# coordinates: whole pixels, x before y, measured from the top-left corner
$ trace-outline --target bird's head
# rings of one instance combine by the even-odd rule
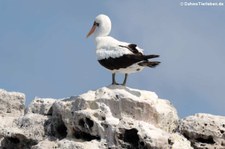
[[[87,35],[86,37],[88,37],[92,34],[94,34],[95,37],[105,36],[109,35],[109,34],[111,30],[111,22],[108,16],[104,15],[105,14],[102,14],[98,15],[95,19],[95,20],[91,29]]]

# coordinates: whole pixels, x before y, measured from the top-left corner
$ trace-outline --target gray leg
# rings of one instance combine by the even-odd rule
[[[128,77],[128,75],[129,74],[125,73],[125,77],[122,85],[125,86],[126,86],[126,82]]]
[[[116,83],[115,76],[117,74],[113,73],[112,74],[112,85],[118,85],[118,83]]]

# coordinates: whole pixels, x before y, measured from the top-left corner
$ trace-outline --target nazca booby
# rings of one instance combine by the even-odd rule
[[[148,67],[154,68],[155,67],[161,62],[157,61],[149,61],[148,59],[159,57],[159,55],[144,55],[143,50],[144,49],[141,49],[135,44],[124,42],[119,41],[109,35],[109,34],[111,30],[111,21],[108,16],[104,15],[105,14],[101,14],[96,17],[92,27],[90,31],[88,32],[87,37],[88,37],[92,34],[94,34],[95,38],[96,48],[96,53],[98,61],[104,67],[112,72],[112,84],[114,85],[118,85],[117,81],[116,83],[115,77],[116,73],[121,73],[125,74],[125,77],[123,82],[122,85],[126,85],[128,74],[136,72],[143,70],[143,68]]]

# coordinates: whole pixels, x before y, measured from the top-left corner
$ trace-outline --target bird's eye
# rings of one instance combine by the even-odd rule
[[[99,23],[95,22],[94,21],[94,25],[99,26]]]

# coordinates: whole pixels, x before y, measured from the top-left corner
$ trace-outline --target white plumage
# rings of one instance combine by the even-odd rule
[[[126,47],[131,43],[121,42],[117,40],[112,37],[108,36],[105,37],[96,37],[96,49],[97,59],[99,60],[111,57],[113,58],[117,58],[123,56],[125,54],[134,54],[127,48]],[[139,52],[143,54],[143,50],[139,48],[138,47]],[[122,46],[124,47],[121,47]]]

